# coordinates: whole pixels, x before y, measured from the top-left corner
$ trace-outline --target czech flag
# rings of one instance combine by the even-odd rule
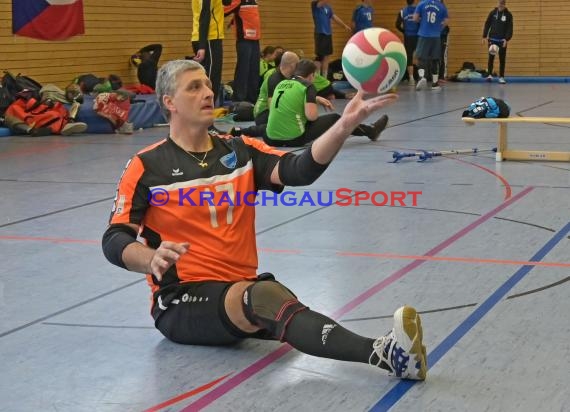
[[[12,19],[13,33],[17,35],[43,40],[64,40],[79,34],[84,34],[83,0],[12,0]]]

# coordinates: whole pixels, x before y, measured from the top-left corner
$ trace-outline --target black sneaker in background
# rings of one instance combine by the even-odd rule
[[[371,141],[377,141],[379,137],[382,132],[386,127],[388,123],[389,119],[387,115],[382,115],[372,126],[372,131],[370,135],[368,136]]]
[[[33,137],[39,137],[48,136],[52,135],[51,129],[48,127],[34,127],[29,131],[29,135]]]
[[[208,128],[208,130],[209,132],[215,135],[223,135],[227,134],[227,133],[219,129],[218,129],[213,125]]]
[[[237,137],[242,136],[242,129],[239,127],[232,127],[232,129],[227,133],[230,134],[232,136]]]

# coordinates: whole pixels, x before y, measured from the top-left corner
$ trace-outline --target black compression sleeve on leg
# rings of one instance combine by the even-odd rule
[[[137,234],[135,230],[128,226],[123,224],[117,224],[113,225],[110,225],[104,234],[102,240],[102,248],[105,256],[109,262],[124,269],[128,269],[123,261],[122,256],[124,249],[130,244],[136,242]]]
[[[373,350],[374,339],[364,337],[356,334],[348,330],[337,323],[333,320],[317,312],[307,309],[294,315],[287,326],[283,340],[302,352],[311,355],[320,357],[354,362],[369,363],[369,359]]]
[[[312,154],[312,146],[310,146],[301,155],[295,155],[291,153],[285,154],[279,161],[279,178],[284,185],[293,186],[304,186],[312,183],[327,169],[328,164],[323,165],[315,161]]]

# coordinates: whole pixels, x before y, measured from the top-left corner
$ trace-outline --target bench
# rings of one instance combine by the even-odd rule
[[[553,124],[570,123],[570,118],[556,117],[519,117],[497,118],[485,118],[477,119],[463,116],[462,120],[468,125],[474,125],[480,123],[498,123],[498,137],[496,157],[496,161],[511,160],[530,160],[553,161],[563,161],[570,162],[570,152],[547,151],[539,150],[513,150],[508,148],[508,123],[534,123]]]

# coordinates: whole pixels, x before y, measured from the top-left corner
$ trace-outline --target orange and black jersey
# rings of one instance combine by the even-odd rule
[[[136,224],[141,226],[140,235],[150,248],[157,248],[162,241],[190,242],[189,252],[167,271],[159,284],[152,275],[146,275],[153,292],[166,287],[181,283],[207,280],[231,282],[255,278],[258,263],[255,234],[255,207],[246,205],[256,201],[253,194],[246,203],[242,200],[246,193],[261,190],[281,191],[284,187],[270,183],[270,174],[279,160],[286,152],[276,150],[255,139],[211,136],[213,147],[205,156],[206,168],[198,164],[205,154],[195,154],[197,160],[168,138],[142,150],[129,161],[121,178],[109,224]]]

